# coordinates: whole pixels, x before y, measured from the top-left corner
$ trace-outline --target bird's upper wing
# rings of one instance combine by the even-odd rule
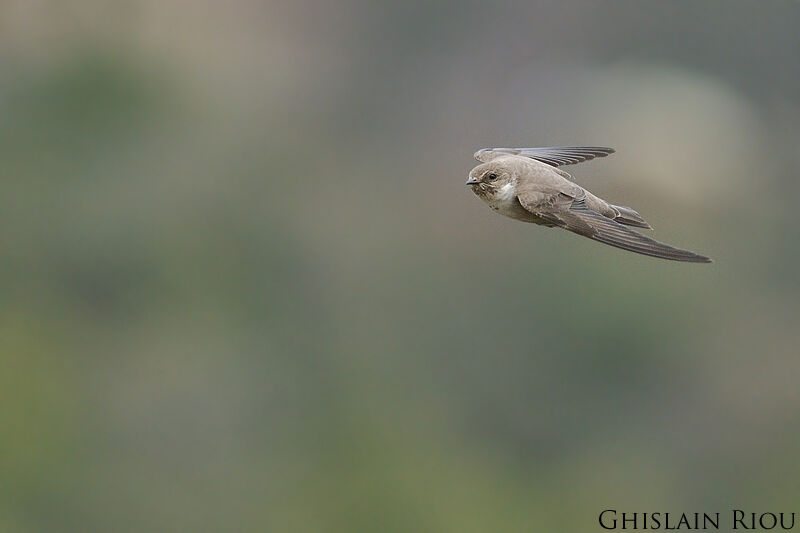
[[[605,244],[640,254],[669,260],[700,263],[710,263],[711,259],[693,252],[676,248],[647,237],[588,208],[583,198],[577,199],[563,193],[545,193],[532,191],[518,195],[519,203],[526,209],[554,225]]]
[[[597,157],[604,157],[615,152],[613,148],[599,147],[541,147],[537,148],[486,148],[477,151],[474,156],[478,161],[487,162],[504,155],[517,155],[537,160],[554,167],[565,165],[575,164],[593,159]]]

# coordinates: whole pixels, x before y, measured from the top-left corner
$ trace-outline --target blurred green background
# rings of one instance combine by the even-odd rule
[[[800,4],[794,1],[358,2],[3,0],[0,11],[0,532],[177,531],[371,532],[592,531],[603,508],[633,511],[790,511],[800,498],[799,214],[800,118]],[[635,207],[654,225],[656,238],[713,256],[713,266],[684,265],[632,255],[559,231],[522,224],[493,214],[463,184],[480,146],[612,145],[618,154],[568,169],[578,182],[611,201]]]

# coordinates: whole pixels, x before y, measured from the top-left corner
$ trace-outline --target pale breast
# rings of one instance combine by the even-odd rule
[[[516,190],[513,184],[508,183],[504,185],[493,194],[485,197],[485,200],[492,209],[502,212],[511,208],[514,203],[516,203]]]
[[[503,215],[512,218],[528,222],[537,222],[539,218],[534,215],[523,208],[517,199],[516,189],[513,184],[506,184],[491,195],[481,196],[490,208]]]

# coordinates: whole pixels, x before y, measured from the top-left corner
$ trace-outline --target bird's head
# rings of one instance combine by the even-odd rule
[[[505,165],[500,161],[490,161],[490,162],[479,165],[472,169],[466,184],[471,187],[474,193],[480,196],[486,196],[491,197],[509,189],[515,185],[515,175],[512,169]]]

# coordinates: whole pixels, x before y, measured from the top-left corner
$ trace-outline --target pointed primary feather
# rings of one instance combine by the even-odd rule
[[[597,157],[604,157],[615,152],[613,148],[599,147],[540,147],[538,148],[492,148],[482,149],[475,153],[473,157],[482,162],[487,162],[504,155],[517,155],[537,160],[554,167],[565,165],[575,164],[593,159]]]
[[[710,263],[711,259],[693,252],[676,248],[647,237],[588,208],[583,198],[575,199],[561,193],[555,196],[551,196],[544,201],[541,197],[520,195],[518,199],[525,209],[558,226],[578,234],[608,245],[644,255],[675,261],[702,263]]]
[[[587,208],[583,200],[574,202],[569,210],[590,226],[592,231],[586,236],[596,241],[626,250],[641,254],[669,260],[700,263],[710,263],[712,259],[690,251],[676,248],[643,235],[597,213]]]

